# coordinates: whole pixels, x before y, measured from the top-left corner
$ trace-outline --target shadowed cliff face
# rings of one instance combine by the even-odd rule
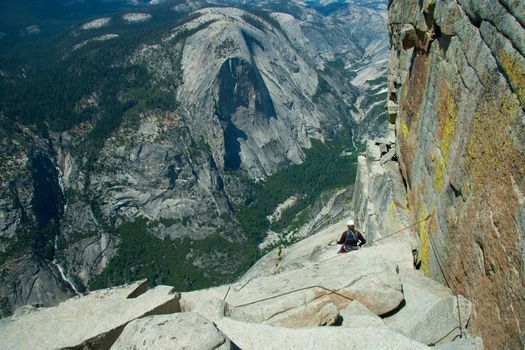
[[[35,214],[38,227],[42,228],[51,223],[57,224],[63,214],[64,198],[59,183],[59,175],[57,170],[51,160],[46,155],[38,154],[31,159],[31,166],[33,179],[34,193],[32,203],[33,213]]]
[[[239,138],[246,140],[247,135],[234,124],[233,117],[246,119],[251,118],[269,118],[276,117],[275,109],[267,88],[257,68],[257,66],[238,58],[230,58],[224,62],[219,71],[219,96],[217,109],[217,113],[223,129],[224,137],[224,167],[228,170],[239,170],[241,163]]]
[[[474,302],[473,328],[481,332],[487,349],[518,349],[525,345],[525,257],[523,247],[524,236],[525,192],[525,96],[523,92],[525,72],[525,34],[522,2],[494,1],[414,1],[391,1],[389,24],[392,46],[389,70],[389,99],[400,107],[396,122],[400,167],[408,185],[408,201],[414,223],[432,213],[432,220],[418,226],[420,244],[419,255],[424,273],[451,285],[456,292],[464,294]]]
[[[64,211],[64,206],[65,200],[59,182],[59,174],[57,169],[50,159],[45,154],[38,154],[31,158],[31,166],[34,191],[31,203],[36,222],[32,250],[38,256],[49,260],[53,260],[55,254],[54,249],[54,241],[59,229],[58,225]]]

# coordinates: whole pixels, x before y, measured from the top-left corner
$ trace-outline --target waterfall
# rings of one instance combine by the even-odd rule
[[[64,203],[63,210],[65,214],[65,212],[67,208],[67,199],[65,193],[65,189],[63,175],[61,168],[57,165],[59,164],[54,163],[55,168],[57,172],[57,177],[59,186],[62,192],[62,194],[64,198]]]
[[[55,252],[55,257],[52,262],[57,268],[59,270],[61,277],[64,282],[68,284],[75,293],[75,294],[80,295],[80,293],[77,289],[72,280],[68,277],[64,271],[63,267],[57,262],[56,255],[57,248],[58,236],[57,237],[56,235],[54,244]]]

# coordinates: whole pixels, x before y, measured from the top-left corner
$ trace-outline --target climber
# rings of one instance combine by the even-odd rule
[[[359,249],[359,247],[363,245],[367,242],[359,231],[355,229],[354,222],[352,219],[347,222],[347,230],[341,234],[341,238],[337,241],[336,239],[336,244],[342,244],[341,248],[338,253],[339,254]]]

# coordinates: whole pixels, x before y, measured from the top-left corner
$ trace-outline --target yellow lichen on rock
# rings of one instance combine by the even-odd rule
[[[435,158],[435,162],[434,177],[433,185],[434,191],[438,192],[442,192],[443,188],[444,180],[446,169],[446,163],[442,156],[438,154]]]
[[[406,123],[402,118],[401,121],[401,132],[404,139],[407,139],[409,135],[409,131],[408,127]]]
[[[480,113],[475,114],[472,122],[470,136],[467,145],[466,154],[468,158],[469,171],[472,185],[481,190],[486,191],[493,188],[486,183],[494,179],[487,177],[487,173],[496,173],[501,172],[508,174],[521,169],[512,165],[522,165],[523,156],[515,147],[508,130],[515,128],[513,124],[514,115],[519,111],[518,103],[515,97],[509,92],[501,98],[499,105],[485,106],[482,108]]]
[[[455,132],[455,128],[458,118],[455,112],[455,106],[452,99],[449,95],[446,104],[447,102],[447,110],[448,112],[445,121],[443,129],[443,136],[441,149],[444,159],[448,161],[448,155],[449,147]]]
[[[443,158],[447,163],[449,154],[449,148],[454,136],[457,122],[458,120],[456,103],[451,95],[450,88],[445,82],[440,84],[440,98],[437,112],[438,124],[438,129],[437,136],[441,143],[440,148]]]
[[[514,91],[518,97],[520,101],[520,105],[523,107],[525,104],[525,72],[523,66],[522,67],[516,56],[512,55],[505,50],[501,49],[498,56],[502,67],[512,86],[515,90]]]

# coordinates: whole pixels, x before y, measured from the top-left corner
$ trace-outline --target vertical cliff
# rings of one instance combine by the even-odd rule
[[[431,219],[417,226],[421,267],[425,273],[435,279],[448,283],[455,292],[463,294],[475,304],[470,328],[480,332],[488,349],[522,349],[525,339],[525,125],[525,2],[517,0],[394,0],[389,3],[389,28],[391,35],[391,50],[389,68],[389,107],[390,121],[395,124],[399,165],[407,186],[409,211],[414,223],[432,213]]]

